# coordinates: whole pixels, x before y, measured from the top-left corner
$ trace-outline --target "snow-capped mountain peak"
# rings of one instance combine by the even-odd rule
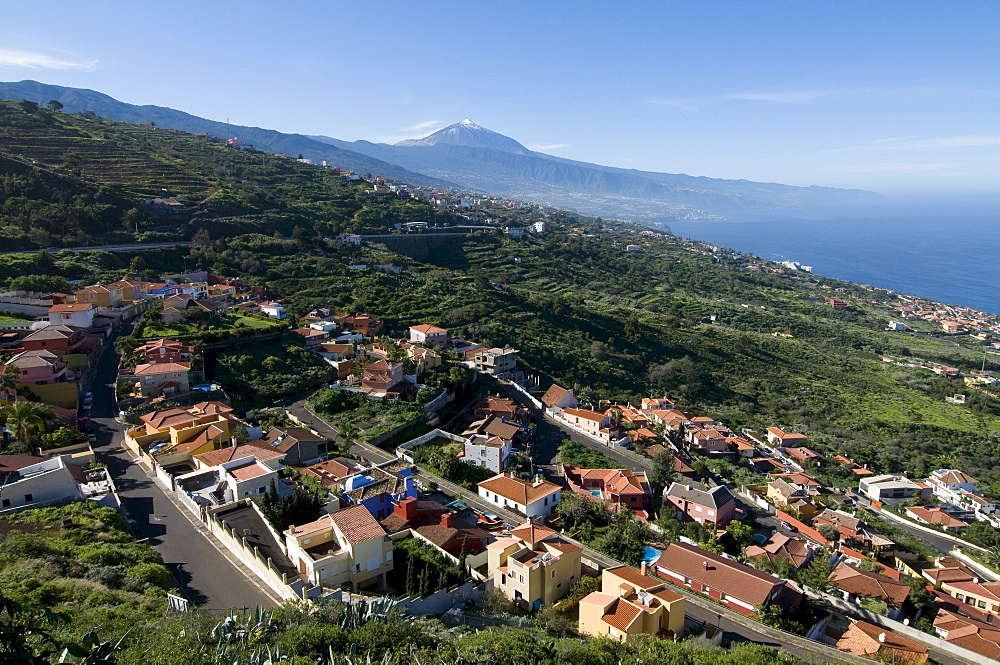
[[[398,142],[396,146],[431,146],[444,144],[457,145],[478,148],[484,148],[520,154],[526,154],[530,152],[525,147],[515,140],[486,128],[474,122],[470,119],[465,119],[460,122],[450,125],[423,138],[406,140]]]

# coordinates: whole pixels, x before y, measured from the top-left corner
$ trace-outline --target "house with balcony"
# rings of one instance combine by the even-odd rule
[[[383,397],[387,399],[398,399],[403,395],[408,392],[410,384],[404,375],[401,363],[390,362],[385,359],[364,366],[361,381],[361,389],[373,397]]]
[[[550,514],[561,501],[561,487],[538,477],[533,482],[524,480],[513,475],[508,476],[502,473],[477,484],[479,496],[497,507],[515,510],[529,518],[542,517]]]
[[[289,527],[284,533],[284,549],[300,575],[314,585],[332,589],[344,589],[355,591],[375,588],[385,590],[385,575],[393,569],[393,545],[383,528],[364,506],[356,505],[323,516],[314,522]]]
[[[36,351],[24,351],[9,359],[0,370],[6,371],[9,366],[17,369],[17,383],[27,385],[42,385],[75,380],[75,374],[68,369],[68,365],[60,359],[59,355],[47,350],[40,350]]]
[[[664,490],[663,499],[664,508],[673,505],[677,512],[677,518],[682,521],[694,521],[700,523],[708,523],[720,528],[725,527],[734,517],[737,509],[735,496],[726,486],[718,486],[710,489],[688,484],[674,483]]]
[[[497,474],[502,473],[506,467],[513,448],[513,441],[496,436],[484,434],[472,434],[465,440],[460,458],[465,462],[488,469]]]
[[[579,601],[579,616],[578,633],[592,637],[608,637],[624,642],[634,641],[643,635],[669,639],[683,636],[686,604],[685,598],[671,589],[667,584],[632,567],[620,566],[603,570],[601,577],[601,591],[589,594]]]
[[[979,654],[985,658],[995,660],[1000,660],[1000,625],[986,622],[971,618],[943,609],[939,609],[934,621],[933,627],[938,636],[946,641]]]
[[[197,470],[175,477],[177,487],[202,505],[223,505],[244,499],[257,497],[267,493],[272,484],[280,497],[289,495],[295,490],[279,476],[280,465],[276,467],[274,459],[265,451],[248,446],[236,446],[226,449],[196,455]]]
[[[341,314],[337,317],[344,327],[355,332],[360,333],[365,337],[372,338],[376,337],[382,330],[384,324],[379,318],[366,314],[352,313],[354,314]]]
[[[526,609],[537,610],[544,604],[551,604],[566,595],[572,586],[582,575],[582,548],[560,537],[554,530],[529,522],[511,530],[510,536],[501,538],[487,545],[488,567],[496,590],[500,591],[509,599]]]
[[[189,362],[165,362],[167,363],[145,364],[136,366],[132,373],[136,380],[135,384],[136,392],[142,397],[148,399],[159,397],[166,397],[190,392],[190,376],[191,366]]]

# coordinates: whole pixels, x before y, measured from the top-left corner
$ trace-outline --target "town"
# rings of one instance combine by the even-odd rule
[[[170,510],[164,542],[196,539],[213,552],[199,564],[176,558],[171,602],[181,609],[198,600],[185,590],[185,576],[214,571],[229,589],[214,600],[248,606],[327,597],[358,604],[388,598],[408,614],[468,625],[521,625],[529,615],[544,629],[631,641],[641,637],[777,643],[796,654],[832,661],[854,657],[900,662],[970,663],[1000,657],[1000,552],[966,535],[1000,527],[997,505],[963,469],[939,468],[914,478],[852,459],[779,421],[762,430],[736,428],[686,409],[682,397],[658,394],[623,403],[548,380],[519,363],[518,349],[483,345],[425,321],[412,320],[406,330],[389,330],[380,311],[346,312],[331,306],[291,312],[265,288],[204,271],[85,285],[71,293],[12,292],[0,295],[3,361],[0,408],[4,418],[2,514],[84,500],[124,510],[140,535],[163,509],[144,515],[127,513],[139,495]],[[227,393],[221,375],[279,373],[276,358],[217,359],[219,350],[266,344],[294,334],[296,395],[283,400]],[[940,324],[946,334],[995,335],[998,323],[983,315],[883,292],[879,296],[900,321]],[[925,368],[945,377],[964,376],[969,390],[994,386],[991,373],[929,364]],[[604,232],[622,235],[622,252],[642,252],[651,233],[611,226]],[[749,257],[737,257],[750,270],[793,271]],[[910,358],[881,356],[882,361],[922,368]],[[360,246],[363,236],[346,234],[331,241]],[[845,296],[820,300],[832,308],[850,307]],[[677,240],[694,252],[719,253],[715,248]],[[403,191],[376,179],[371,193]],[[206,321],[212,335],[191,336]],[[450,206],[479,207],[458,196]],[[400,270],[391,263],[359,269]],[[550,233],[541,220],[529,232]],[[493,224],[485,215],[469,222]]]

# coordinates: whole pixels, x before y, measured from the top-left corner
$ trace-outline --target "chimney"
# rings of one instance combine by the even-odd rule
[[[395,510],[396,514],[407,520],[412,520],[416,518],[417,514],[417,498],[409,497],[398,502]]]
[[[709,569],[709,565],[707,561],[708,560],[706,560],[702,562],[702,565],[704,570],[708,570]]]
[[[886,634],[885,632],[881,632],[878,637],[878,641],[881,643],[884,643],[886,639]]]
[[[452,516],[453,517],[452,513],[445,513],[441,515],[440,522],[440,526],[447,528],[451,527]]]
[[[537,487],[541,485],[544,481],[540,475],[536,475],[535,479],[533,483],[533,487]]]
[[[641,564],[640,571],[643,576],[647,575],[647,563],[648,562],[644,561]]]

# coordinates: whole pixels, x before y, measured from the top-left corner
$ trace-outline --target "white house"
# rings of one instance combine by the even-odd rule
[[[67,466],[63,457],[56,457],[48,460],[38,457],[23,455],[0,455],[0,513],[7,512],[65,499],[74,500],[83,500],[84,496],[78,483],[84,481],[82,469]],[[74,472],[79,474],[79,478],[73,476]]]
[[[891,320],[887,326],[889,330],[896,331],[905,331],[906,327],[905,323],[893,320]]]
[[[895,505],[922,495],[924,488],[902,475],[895,475],[888,474],[863,478],[859,482],[859,491],[871,500],[890,505]]]
[[[973,478],[956,469],[939,469],[932,472],[927,479],[935,496],[948,503],[959,504],[961,500],[960,495],[966,493],[977,493],[978,482]]]
[[[88,329],[92,326],[93,320],[97,312],[97,307],[92,303],[82,304],[79,303],[75,304],[60,304],[51,306],[48,312],[49,321],[51,325],[66,325]]]
[[[546,392],[541,399],[541,402],[550,410],[556,413],[563,409],[570,408],[575,408],[579,406],[579,402],[571,389],[565,389],[554,383]]]
[[[507,460],[513,447],[513,442],[499,437],[480,434],[474,434],[465,442],[462,459],[466,462],[489,469],[495,473],[501,473],[506,467]]]
[[[260,304],[261,311],[270,317],[278,319],[285,319],[286,315],[284,307],[280,303],[274,302],[265,302]]]
[[[533,482],[525,481],[513,475],[499,474],[478,484],[479,496],[496,506],[515,510],[529,518],[540,517],[550,514],[561,501],[561,489],[559,485],[538,478]]]
[[[412,343],[420,343],[426,346],[442,346],[448,343],[448,330],[439,327],[427,324],[412,326],[409,329],[409,341]]]

